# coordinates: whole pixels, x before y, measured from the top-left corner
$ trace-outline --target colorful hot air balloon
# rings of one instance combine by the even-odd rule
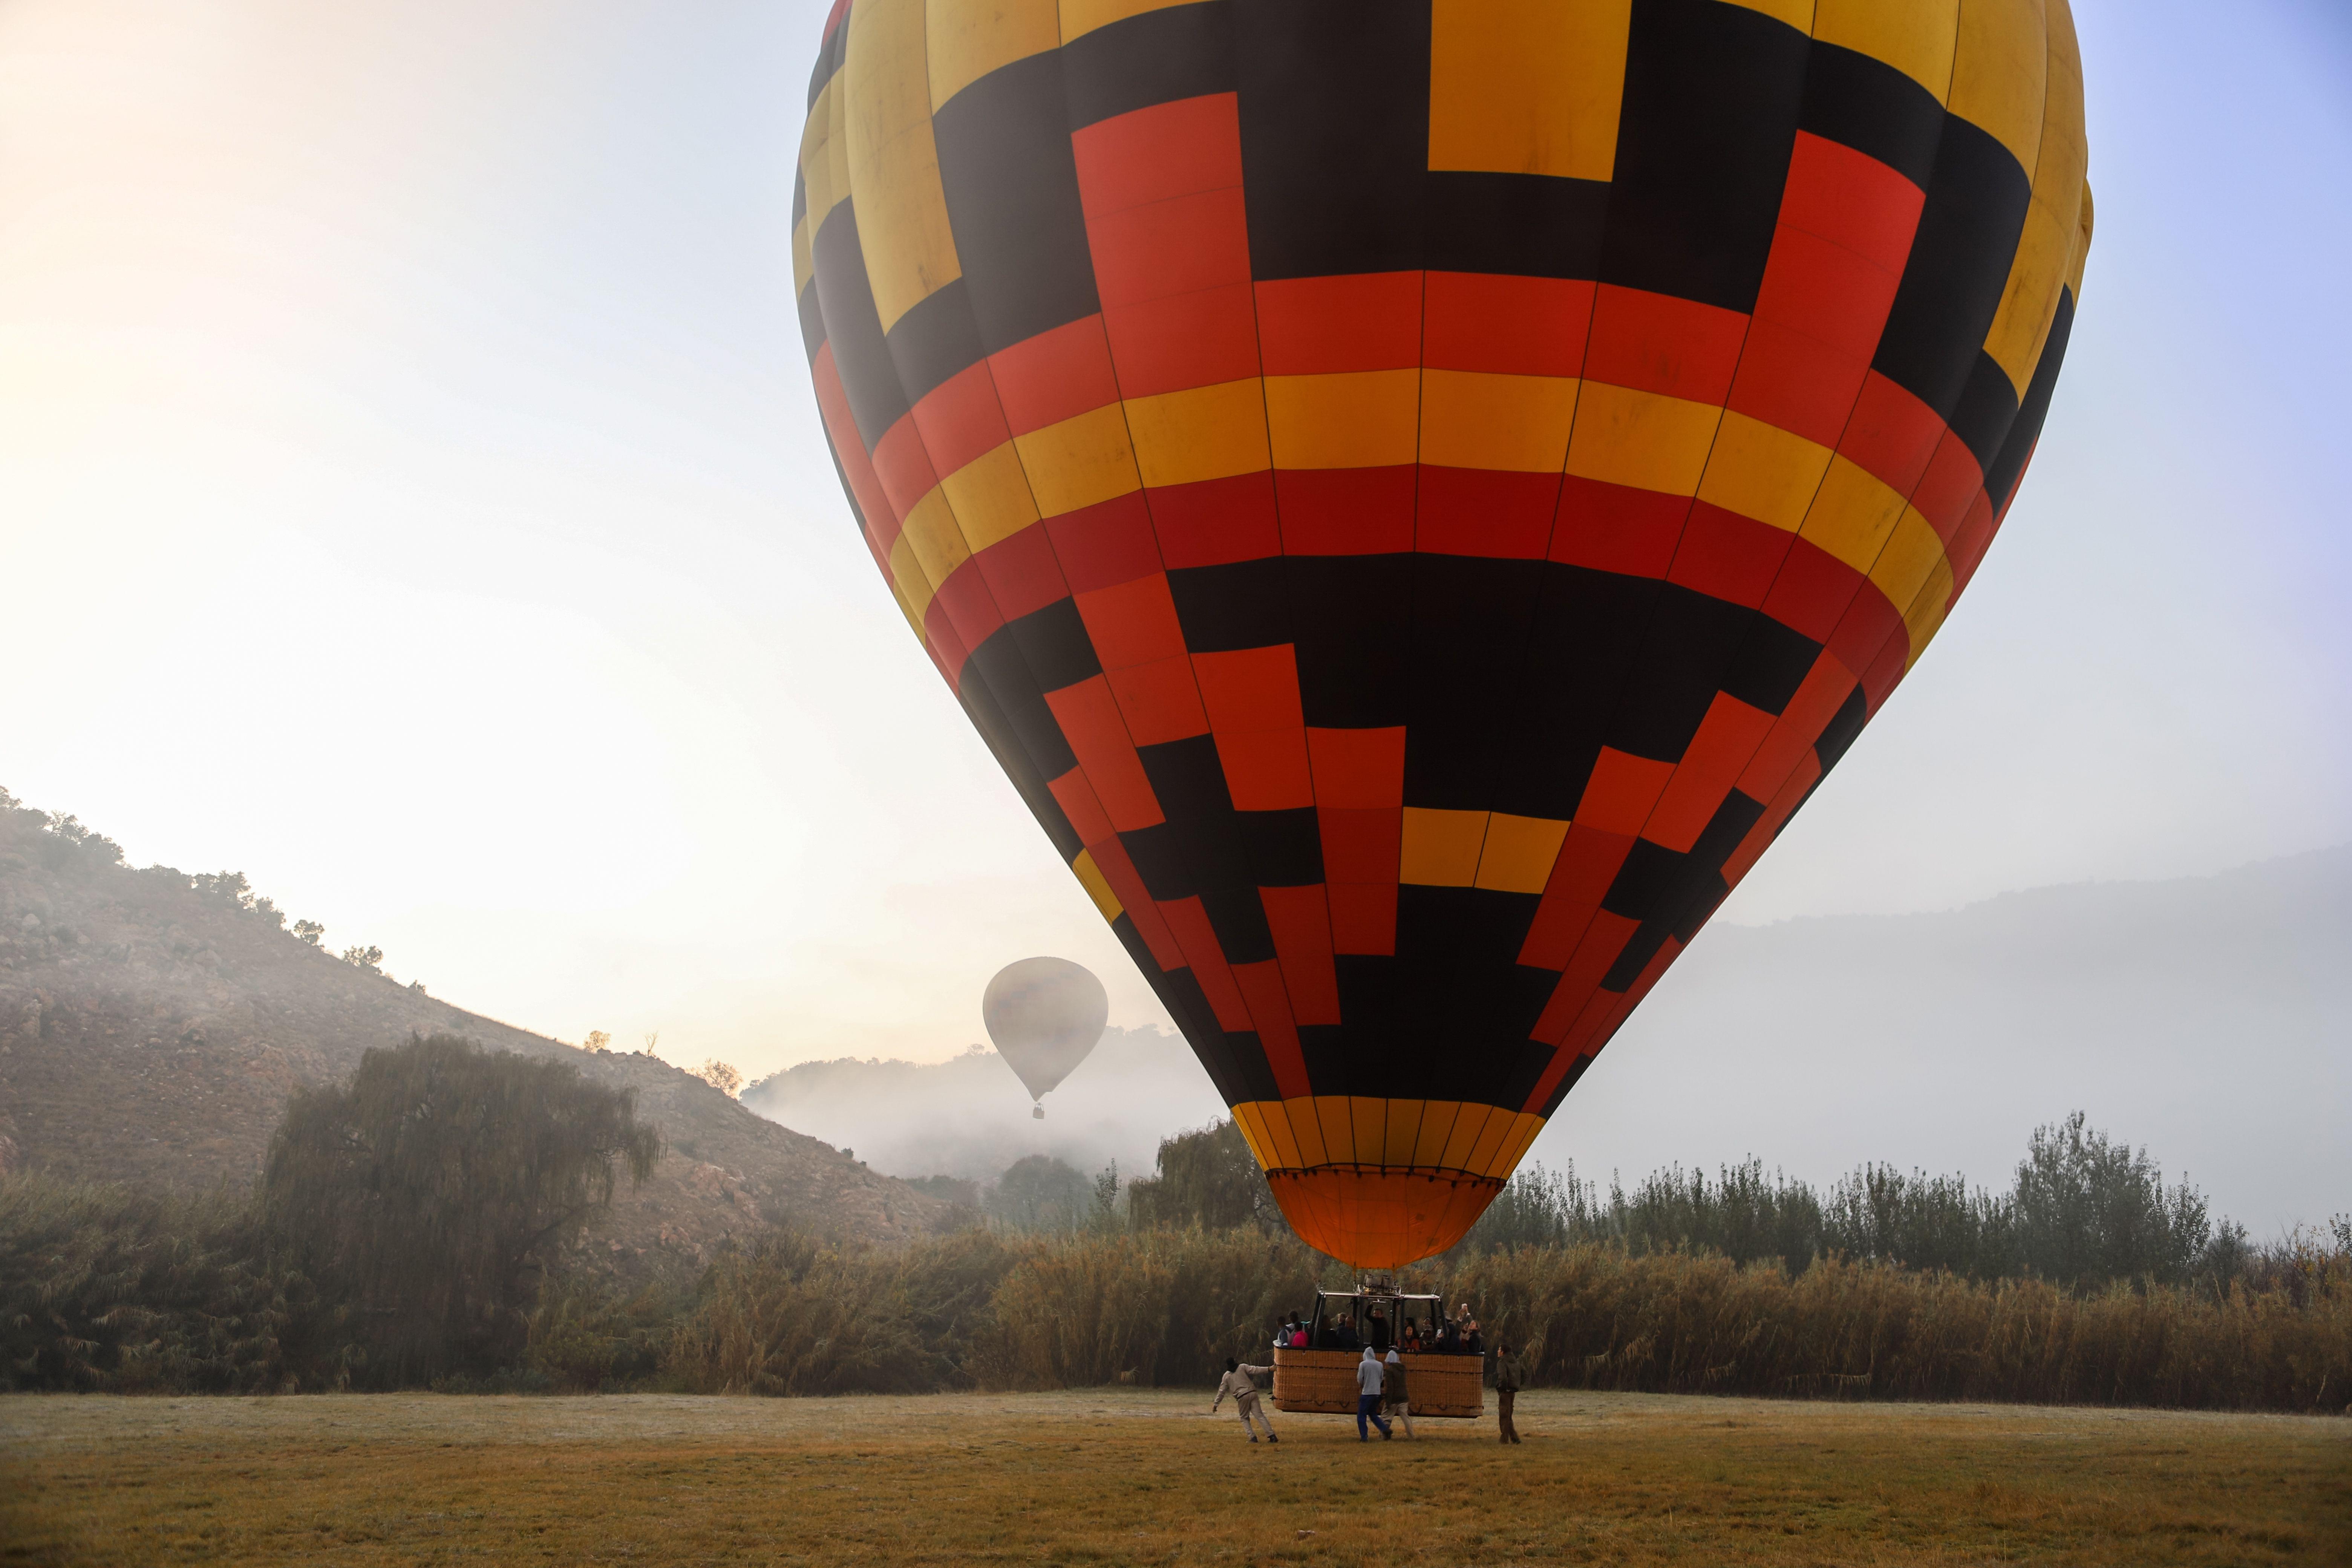
[[[983,1022],[998,1051],[1036,1101],[1060,1084],[1091,1051],[1099,1039],[1108,1020],[1108,1000],[1101,982],[1085,967],[1060,958],[1046,956],[1021,960],[1001,970],[987,985],[982,1001]],[[1041,1102],[1032,1108],[1036,1118],[1045,1116]]]
[[[1307,1241],[1363,1268],[1429,1256],[1465,1233],[1579,1076],[1917,659],[1981,559],[2035,446],[2067,339],[2090,229],[2079,63],[2066,0],[843,0],[825,26],[793,205],[795,284],[824,423],[859,523],[908,621],[1050,837],[1185,1031]]]

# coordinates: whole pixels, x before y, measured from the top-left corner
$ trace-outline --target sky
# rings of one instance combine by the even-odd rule
[[[0,786],[111,834],[134,863],[242,870],[283,907],[472,1010],[573,1041],[596,1028],[688,1064],[716,1055],[754,1075],[823,1056],[947,1058],[980,1037],[979,993],[1003,963],[1055,952],[1096,969],[1124,1026],[1165,1016],[1004,781],[898,616],[856,533],[824,453],[789,295],[791,166],[824,0],[406,0],[394,6],[322,6],[293,0],[0,0]],[[2080,0],[2097,233],[2069,361],[2036,462],[2000,539],[1932,651],[1718,918],[1748,926],[1809,916],[1947,910],[2011,889],[2191,875],[2352,840],[2352,22],[2326,1]],[[1666,986],[1708,984],[1703,940]]]

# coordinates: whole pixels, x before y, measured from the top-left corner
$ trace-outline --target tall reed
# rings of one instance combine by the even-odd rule
[[[2114,1285],[2077,1293],[2035,1279],[1978,1281],[1880,1262],[1822,1258],[1793,1276],[1771,1262],[1739,1265],[1719,1256],[1668,1252],[1633,1257],[1612,1246],[1589,1245],[1495,1253],[1465,1262],[1444,1281],[1449,1293],[1470,1300],[1495,1337],[1528,1346],[1537,1383],[1658,1392],[1787,1394],[2330,1411],[2352,1407],[2352,1269],[2339,1266],[2299,1300],[2285,1289]]]
[[[0,1174],[0,1389],[137,1392],[257,1392],[343,1384],[357,1362],[340,1313],[320,1299],[310,1280],[270,1247],[251,1197],[226,1189],[188,1195],[117,1184],[84,1184],[19,1173]]]

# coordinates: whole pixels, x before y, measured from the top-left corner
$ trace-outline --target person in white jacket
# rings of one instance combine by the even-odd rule
[[[1278,1442],[1269,1417],[1262,1408],[1259,1392],[1253,1379],[1257,1374],[1270,1373],[1273,1369],[1267,1366],[1239,1365],[1230,1358],[1211,1410],[1213,1415],[1228,1394],[1234,1398],[1239,1417],[1253,1445],[1259,1440],[1254,1420],[1264,1427],[1266,1440],[1270,1443]]]
[[[1357,1410],[1360,1441],[1369,1441],[1368,1425],[1378,1427],[1384,1441],[1393,1436],[1391,1427],[1381,1413],[1385,1384],[1385,1367],[1373,1349],[1367,1344],[1356,1370],[1360,1392]]]

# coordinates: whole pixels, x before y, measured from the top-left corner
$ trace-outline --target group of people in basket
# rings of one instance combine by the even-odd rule
[[[1393,1348],[1407,1353],[1485,1354],[1481,1328],[1465,1301],[1452,1319],[1441,1318],[1426,1329],[1417,1321],[1408,1317],[1395,1329],[1377,1304],[1371,1309],[1361,1332],[1346,1318],[1324,1323],[1318,1333],[1295,1313],[1286,1318],[1273,1338],[1275,1348],[1336,1350],[1367,1349],[1384,1355]]]
[[[1274,1349],[1360,1349],[1363,1354],[1356,1369],[1359,1441],[1367,1441],[1376,1426],[1384,1441],[1392,1437],[1391,1419],[1402,1425],[1408,1438],[1413,1437],[1407,1368],[1402,1353],[1485,1354],[1481,1329],[1464,1302],[1453,1320],[1440,1319],[1429,1334],[1410,1318],[1394,1335],[1381,1309],[1374,1307],[1360,1336],[1347,1321],[1325,1325],[1318,1336],[1294,1313],[1285,1320],[1274,1337]],[[1211,1410],[1213,1415],[1230,1394],[1251,1443],[1258,1442],[1260,1426],[1268,1443],[1279,1442],[1262,1403],[1258,1379],[1272,1374],[1272,1365],[1244,1365],[1229,1359]],[[1501,1443],[1519,1443],[1512,1411],[1524,1373],[1509,1344],[1497,1344],[1494,1367]]]

